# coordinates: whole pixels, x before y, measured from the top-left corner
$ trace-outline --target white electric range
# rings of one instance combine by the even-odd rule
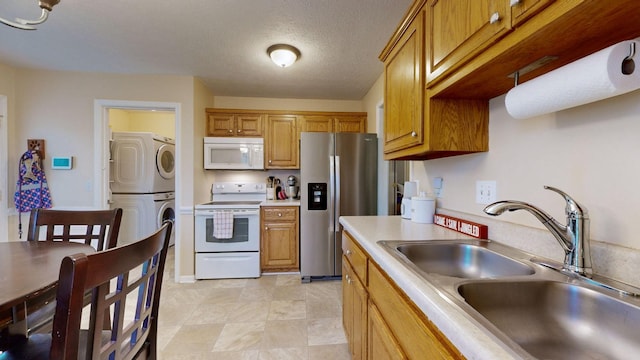
[[[260,204],[266,200],[266,187],[264,183],[234,183],[212,183],[212,201],[195,206],[195,240],[196,262],[195,275],[196,279],[251,278],[260,277]],[[233,235],[229,238],[221,239],[214,237],[214,214],[219,211],[228,211],[233,213]]]

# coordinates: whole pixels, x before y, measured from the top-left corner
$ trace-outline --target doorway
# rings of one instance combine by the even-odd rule
[[[157,111],[165,113],[172,113],[174,117],[175,151],[175,168],[179,170],[180,162],[181,144],[180,140],[181,116],[181,107],[180,103],[112,100],[94,100],[94,160],[95,165],[94,172],[94,207],[101,209],[108,209],[110,196],[109,176],[110,154],[110,143],[111,135],[109,113],[115,109],[127,111],[140,111],[147,112]],[[175,250],[176,255],[180,253],[180,218],[176,216],[174,230],[176,235]],[[175,203],[179,204],[181,196],[179,191],[181,182],[180,171],[175,171]],[[176,267],[179,267],[179,256],[175,256]],[[176,282],[179,276],[176,271]]]
[[[9,172],[8,163],[8,134],[7,103],[7,97],[0,94],[0,168],[5,169],[0,172],[0,239],[9,239],[8,218],[8,200],[9,196],[8,191],[8,176]]]

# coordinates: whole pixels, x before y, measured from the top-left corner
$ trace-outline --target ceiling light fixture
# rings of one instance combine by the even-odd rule
[[[0,17],[0,21],[6,25],[19,29],[26,30],[37,30],[33,25],[37,25],[42,23],[46,21],[48,17],[49,12],[51,12],[53,7],[58,4],[61,0],[39,0],[39,6],[42,10],[40,18],[36,20],[28,20],[20,18],[15,18],[15,21],[11,21]]]
[[[285,44],[277,44],[271,46],[267,49],[267,53],[275,64],[281,67],[287,67],[293,64],[301,55],[299,50],[293,46]]]

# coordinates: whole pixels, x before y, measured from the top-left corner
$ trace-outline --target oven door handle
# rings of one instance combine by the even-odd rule
[[[259,209],[254,211],[250,211],[238,212],[233,212],[234,216],[241,215],[251,215],[249,216],[259,215],[260,213]]]

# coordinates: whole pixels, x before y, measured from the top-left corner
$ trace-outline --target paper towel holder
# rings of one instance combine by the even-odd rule
[[[630,46],[629,55],[623,59],[621,66],[621,72],[625,75],[630,75],[634,72],[635,68],[635,63],[633,59],[635,55],[636,50],[636,46],[635,41],[631,41],[633,42],[630,42]]]
[[[558,56],[547,55],[523,67],[508,75],[509,78],[514,78],[514,86],[519,86],[519,79],[520,75],[523,75],[539,68],[549,63],[558,59]]]

